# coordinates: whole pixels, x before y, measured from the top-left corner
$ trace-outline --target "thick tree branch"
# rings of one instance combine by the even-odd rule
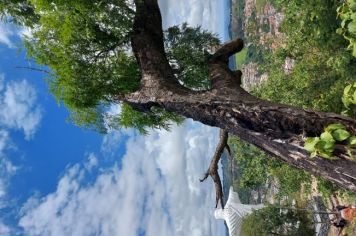
[[[179,85],[178,81],[176,80],[164,51],[164,38],[162,28],[162,19],[157,0],[135,0],[136,8],[136,13],[133,28],[134,29],[131,40],[133,51],[136,58],[139,64],[139,67],[142,73],[142,87],[159,89],[163,87],[169,87],[169,84]]]
[[[234,39],[236,40],[232,40],[222,45],[215,53],[212,57],[211,60],[211,62],[221,61],[227,63],[230,56],[234,55],[234,54],[239,52],[243,49],[244,45],[244,43],[242,39]]]
[[[238,93],[240,94],[244,92],[238,89],[241,84],[241,78],[242,74],[240,70],[235,71],[231,71],[228,67],[228,61],[229,57],[238,52],[242,50],[244,44],[242,39],[236,39],[224,44],[221,48],[217,50],[215,54],[212,57],[209,62],[209,70],[212,83],[212,89],[216,91],[213,91],[218,94],[234,93]]]
[[[225,148],[228,148],[228,149],[230,153],[230,147],[229,149],[227,144],[228,138],[228,134],[229,133],[222,129],[220,131],[220,139],[215,151],[208,169],[204,175],[204,177],[199,181],[201,182],[205,181],[209,176],[213,179],[215,185],[216,195],[216,205],[215,207],[217,208],[219,200],[220,200],[221,205],[223,209],[224,208],[223,199],[223,192],[221,180],[218,171],[218,164]]]

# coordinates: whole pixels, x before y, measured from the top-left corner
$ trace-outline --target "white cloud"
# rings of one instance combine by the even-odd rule
[[[4,130],[0,130],[0,210],[4,204],[4,198],[6,194],[7,183],[10,176],[14,174],[17,168],[9,161],[5,155],[5,149],[7,149],[9,141],[9,134],[8,132]]]
[[[107,127],[109,131],[109,133],[108,134],[104,136],[103,141],[101,147],[101,151],[108,157],[112,157],[118,150],[121,145],[128,137],[133,136],[137,133],[136,132],[135,130],[131,128],[122,128],[119,130],[113,130],[109,128],[111,127]],[[112,116],[116,116],[120,114],[121,112],[121,105],[119,104],[113,104],[109,109],[107,113],[108,115]]]
[[[0,43],[4,44],[9,47],[12,48],[14,46],[11,40],[11,37],[16,34],[14,32],[9,25],[4,23],[0,21]]]
[[[4,88],[4,84],[5,78],[4,74],[0,74],[0,93]]]
[[[103,141],[101,147],[101,151],[107,156],[105,157],[110,157],[114,156],[122,145],[122,143],[126,141],[128,137],[134,136],[136,132],[134,129],[122,129],[118,130],[111,131],[106,135],[104,136]]]
[[[7,206],[7,190],[10,179],[15,173],[17,171],[18,167],[14,166],[12,162],[6,157],[5,152],[9,147],[11,147],[9,138],[9,134],[8,132],[4,130],[0,130],[0,211]],[[11,230],[10,229],[3,221],[0,214],[0,235],[4,235],[5,236],[10,235]]]
[[[133,236],[145,231],[146,236],[171,235],[185,235],[200,236],[217,235],[223,228],[223,224],[215,220],[212,214],[214,205],[215,192],[212,182],[200,183],[199,179],[206,169],[216,144],[217,133],[215,129],[200,125],[196,128],[188,121],[183,127],[173,127],[172,132],[160,131],[155,131],[147,137],[137,136],[130,137],[126,143],[127,151],[121,162],[109,168],[101,169],[99,174],[92,183],[85,182],[87,174],[85,168],[75,165],[67,170],[59,182],[56,191],[42,198],[35,197],[30,199],[23,209],[19,225],[23,227],[25,235],[104,235],[118,235]]]
[[[37,95],[35,90],[26,80],[6,82],[4,74],[0,74],[0,105],[1,109],[0,118],[0,212],[5,209],[8,208],[11,201],[8,194],[8,188],[11,182],[12,175],[15,175],[19,168],[13,164],[12,160],[10,160],[6,154],[7,150],[14,148],[14,146],[10,138],[10,131],[15,130],[23,130],[26,139],[30,139],[35,132],[41,119],[41,112],[39,107],[36,103]],[[7,225],[4,220],[5,215],[0,215],[0,235],[12,235],[12,228]],[[0,41],[3,40],[3,36],[0,36]],[[0,30],[0,34],[4,32]]]
[[[14,146],[11,141],[10,136],[10,131],[13,129],[23,131],[26,139],[30,139],[33,135],[41,119],[41,112],[36,103],[36,91],[26,80],[15,82],[17,81],[6,82],[4,74],[0,74],[0,106],[2,110],[0,114],[0,211],[8,206],[9,201],[8,188],[11,178],[17,171],[19,167],[14,165],[12,161],[6,156],[6,151],[13,148]],[[10,229],[3,221],[3,220],[0,216],[0,235],[7,235]]]
[[[32,37],[32,33],[33,33],[31,29],[26,27],[24,28],[20,28],[22,29],[18,30],[17,35],[21,38],[30,38]]]
[[[88,158],[87,162],[84,163],[84,166],[86,170],[90,171],[95,167],[98,165],[98,160],[94,153],[90,153],[88,156]]]
[[[0,235],[5,236],[11,235],[10,233],[11,231],[9,227],[4,224],[5,223],[0,222]]]
[[[41,109],[37,104],[37,93],[34,87],[25,80],[20,81],[12,81],[8,82],[0,93],[0,105],[3,112],[0,113],[0,125],[8,129],[14,129],[23,131],[26,139],[30,139],[34,134],[40,122],[42,115]]]
[[[16,25],[9,23],[1,22],[0,20],[0,44],[4,44],[8,47],[10,48],[14,48],[15,46],[15,40],[21,39],[25,37],[31,38],[32,36],[32,32],[30,28],[16,26]]]
[[[229,2],[228,0],[197,0],[193,1],[189,0],[159,0],[159,3],[162,15],[163,21],[163,27],[168,28],[169,26],[176,25],[186,22],[190,25],[194,26],[201,25],[203,28],[208,30],[219,35],[220,39],[225,40],[228,38],[228,32],[227,28],[229,24],[229,12],[227,9]]]

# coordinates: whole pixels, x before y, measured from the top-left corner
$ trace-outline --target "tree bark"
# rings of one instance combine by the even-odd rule
[[[160,107],[208,125],[221,128],[232,134],[237,135],[242,139],[255,145],[291,165],[309,172],[317,176],[321,176],[351,191],[356,191],[356,162],[344,158],[342,152],[337,155],[341,158],[337,160],[328,160],[320,157],[310,158],[308,153],[303,149],[304,137],[319,136],[327,125],[333,123],[343,123],[351,134],[356,134],[356,121],[336,114],[320,112],[264,101],[251,95],[239,86],[241,73],[232,72],[228,67],[227,61],[229,57],[243,48],[243,41],[238,39],[225,44],[215,53],[209,62],[209,70],[212,83],[212,89],[208,91],[193,91],[181,86],[175,77],[164,52],[162,26],[160,11],[156,0],[135,0],[136,8],[136,14],[132,39],[132,48],[142,73],[141,87],[139,91],[125,96],[123,101],[128,103],[136,109],[145,112],[149,111],[152,106]]]

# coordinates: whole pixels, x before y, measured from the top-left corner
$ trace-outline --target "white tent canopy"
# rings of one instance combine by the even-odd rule
[[[227,201],[224,207],[224,209],[216,209],[214,214],[216,219],[221,219],[225,220],[226,223],[229,230],[229,235],[232,236],[238,236],[240,233],[240,231],[242,223],[242,218],[246,216],[251,213],[252,213],[253,210],[257,210],[263,208],[264,206],[263,204],[253,205],[249,205],[241,204],[241,202],[239,198],[238,193],[234,192],[232,187],[230,187],[229,192],[229,196]]]

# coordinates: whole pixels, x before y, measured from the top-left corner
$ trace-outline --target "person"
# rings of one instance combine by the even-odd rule
[[[337,208],[341,215],[341,217],[350,222],[356,217],[356,207],[354,206],[339,206],[335,207]]]
[[[344,228],[348,223],[347,220],[341,217],[342,218],[337,219],[337,218],[332,220],[332,225],[337,228],[337,236],[341,235],[342,232]]]

